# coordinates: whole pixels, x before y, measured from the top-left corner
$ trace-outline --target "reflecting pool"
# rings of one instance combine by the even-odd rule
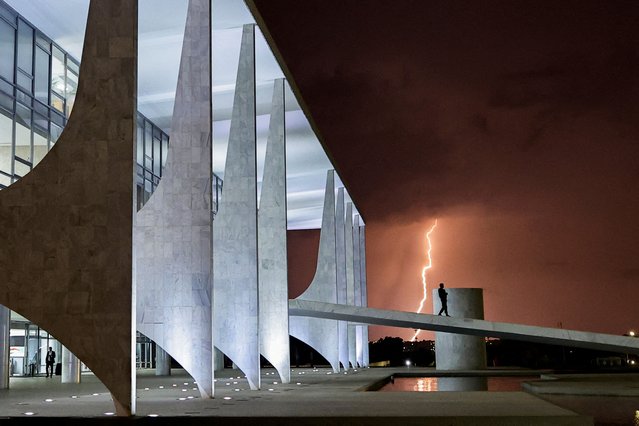
[[[522,391],[521,382],[535,380],[539,380],[539,376],[472,376],[468,377],[394,377],[385,385],[380,388],[379,391],[410,391],[423,392],[446,391],[495,391],[499,392],[508,391]]]

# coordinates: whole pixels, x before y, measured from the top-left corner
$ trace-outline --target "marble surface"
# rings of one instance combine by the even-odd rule
[[[365,225],[359,225],[360,263],[361,294],[361,306],[368,307],[367,290],[366,256],[366,250]],[[363,361],[364,367],[368,367],[370,362],[369,357],[369,347],[366,343],[363,347]],[[364,325],[362,328],[362,339],[365,343],[369,341],[369,333],[368,326]]]
[[[285,103],[284,79],[276,79],[274,84],[271,113],[265,158],[260,201],[258,212],[259,320],[260,352],[276,369],[283,383],[290,383],[290,354],[288,308],[288,292],[287,233],[286,166]]]
[[[335,220],[335,189],[334,170],[328,170],[327,175],[319,250],[316,271],[313,279],[306,291],[299,296],[299,300],[330,302],[334,305],[337,301]],[[332,367],[334,372],[339,372],[338,322],[319,318],[299,317],[289,318],[290,334],[309,345],[320,353]]]
[[[342,304],[347,304],[346,273],[346,258],[345,235],[345,189],[341,186],[338,190],[336,205],[336,268],[337,290],[337,303]],[[338,336],[339,360],[343,369],[348,370],[350,365],[349,359],[348,332],[348,323],[345,321],[338,321]]]
[[[137,307],[137,329],[167,352],[195,378],[202,397],[213,397],[211,316],[211,240],[212,236],[211,213],[211,117],[210,0],[190,0],[188,10],[170,134],[168,157],[159,186],[137,215],[134,236],[136,253]]]
[[[91,1],[88,16],[76,101],[67,125],[54,147],[32,171],[10,187],[0,192],[0,298],[0,302],[45,329],[82,360],[110,390],[118,415],[129,415],[135,412],[135,379],[132,355],[135,329],[133,321],[133,250],[132,231],[134,219],[133,186],[137,80],[137,1],[133,0]]]
[[[346,218],[344,223],[345,229],[345,242],[346,272],[347,294],[347,305],[355,306],[355,281],[354,258],[353,231],[352,221],[353,211],[353,207],[352,203],[347,203],[346,212]],[[348,324],[348,346],[349,362],[353,368],[357,368],[357,345],[356,340],[357,332],[355,324]]]
[[[257,225],[256,136],[255,99],[255,25],[243,25],[239,63],[224,176],[224,186],[219,209],[213,223],[213,235],[214,345],[232,360],[235,365],[245,374],[252,390],[260,388],[260,369],[258,307]]]

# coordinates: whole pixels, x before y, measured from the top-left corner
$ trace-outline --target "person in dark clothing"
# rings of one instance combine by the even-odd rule
[[[45,360],[46,364],[46,377],[53,377],[54,372],[55,358],[55,351],[52,350],[52,347],[49,347],[46,356]]]
[[[444,288],[444,283],[440,283],[439,285],[438,294],[441,302],[441,306],[442,306],[438,314],[438,315],[442,315],[444,312],[446,316],[450,316],[448,312],[447,301],[447,296],[448,294]]]

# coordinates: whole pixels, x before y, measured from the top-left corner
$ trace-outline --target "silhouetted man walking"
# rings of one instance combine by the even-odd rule
[[[438,294],[441,302],[441,306],[442,306],[438,314],[439,315],[443,314],[444,312],[446,316],[451,316],[448,314],[447,301],[447,296],[448,294],[444,288],[444,283],[440,283],[439,285]]]
[[[52,347],[49,347],[46,356],[45,360],[46,364],[46,377],[50,377],[52,378],[54,373],[55,357],[55,351],[52,350]]]

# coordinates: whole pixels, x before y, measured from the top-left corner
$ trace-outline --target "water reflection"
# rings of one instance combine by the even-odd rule
[[[487,377],[439,377],[437,385],[439,391],[488,391]]]
[[[380,391],[405,391],[424,392],[447,391],[522,391],[521,385],[523,381],[538,380],[539,376],[506,376],[502,377],[488,376],[451,377],[392,377],[391,381],[381,388]]]

